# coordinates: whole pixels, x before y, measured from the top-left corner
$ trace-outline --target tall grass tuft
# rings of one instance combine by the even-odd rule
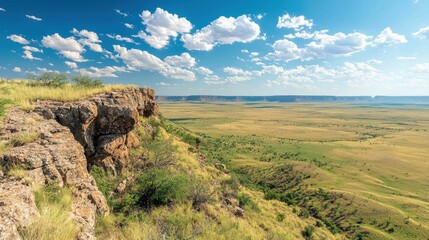
[[[71,190],[67,188],[62,188],[53,185],[49,185],[35,192],[36,204],[41,215],[40,219],[21,231],[21,235],[23,239],[36,239],[41,240],[56,239],[69,240],[76,239],[77,231],[78,230],[71,216],[72,194]]]

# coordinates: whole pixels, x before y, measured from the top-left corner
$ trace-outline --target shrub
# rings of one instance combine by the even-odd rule
[[[277,213],[277,218],[276,216],[277,221],[282,222],[284,221],[285,217],[286,216],[282,213]]]
[[[239,194],[238,197],[239,202],[239,206],[244,209],[249,209],[258,210],[258,206],[257,205],[254,201],[249,195],[245,194]]]
[[[305,219],[311,216],[310,215],[310,214],[307,209],[303,208],[302,208],[299,213],[299,215],[300,217]]]
[[[66,84],[68,79],[66,75],[59,73],[51,72],[47,72],[40,75],[41,76],[31,75],[26,76],[30,79],[36,80],[34,82],[30,82],[30,85],[39,85],[43,86],[60,87]]]
[[[305,229],[301,231],[302,236],[306,239],[311,239],[313,238],[314,228],[313,226],[307,226],[304,228]]]
[[[103,82],[100,80],[96,80],[89,77],[88,76],[80,75],[81,76],[76,76],[72,78],[76,85],[86,87],[93,87],[91,88],[101,87],[103,86]]]
[[[181,202],[186,199],[189,195],[188,179],[182,174],[175,175],[166,170],[159,169],[155,169],[148,172],[140,174],[137,178],[134,187],[135,188],[124,196],[124,204],[125,210],[129,210],[134,207],[139,207],[145,209],[149,209],[153,207]]]
[[[194,209],[199,210],[203,204],[212,202],[213,200],[213,196],[215,193],[215,191],[211,191],[209,183],[204,181],[200,179],[194,179],[193,178],[189,197],[192,202],[192,205]]]

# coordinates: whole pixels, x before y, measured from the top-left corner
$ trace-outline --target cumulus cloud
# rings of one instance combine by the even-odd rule
[[[285,14],[285,15],[279,17],[278,19],[277,28],[288,28],[296,30],[294,31],[299,31],[306,27],[308,28],[312,28],[313,24],[313,20],[309,19],[311,20],[306,19],[305,16],[301,15],[302,16],[290,16],[289,14]]]
[[[185,52],[180,55],[168,56],[164,59],[165,63],[166,63],[172,66],[189,68],[192,67],[194,67],[196,64],[196,60],[190,54]]]
[[[43,46],[49,48],[56,50],[62,55],[65,57],[70,59],[76,62],[84,62],[88,60],[84,59],[81,53],[85,52],[85,50],[83,46],[73,37],[63,38],[58,33],[54,33],[56,34],[45,36],[43,37],[42,42]]]
[[[14,66],[13,71],[16,72],[20,73],[22,71],[21,68],[17,67],[15,67]]]
[[[102,46],[98,43],[101,43],[101,41],[98,37],[97,33],[89,31],[84,29],[84,30],[79,31],[76,29],[74,27],[72,31],[71,31],[75,36],[80,37],[79,42],[80,43],[85,46],[88,46],[92,51],[97,52],[103,52]]]
[[[116,75],[117,72],[127,72],[127,70],[125,67],[111,66],[105,66],[107,67],[99,68],[95,67],[91,67],[87,69],[79,69],[78,72],[82,75],[83,75],[96,78],[105,77],[111,77],[115,78],[119,76]]]
[[[208,68],[204,67],[200,67],[196,68],[196,71],[201,74],[203,75],[207,75],[205,76],[213,74],[214,72]]]
[[[376,37],[374,42],[377,44],[395,44],[406,43],[407,41],[406,37],[403,35],[398,34],[393,32],[391,28],[389,27],[387,27]]]
[[[78,68],[78,66],[75,62],[65,61],[65,63],[69,68],[76,69]]]
[[[37,17],[33,15],[24,15],[28,18],[36,21],[42,21],[42,19]]]
[[[171,38],[176,38],[179,34],[188,33],[192,28],[192,24],[185,17],[180,17],[176,14],[172,14],[158,7],[153,14],[150,11],[144,10],[140,16],[142,20],[142,22],[146,27],[144,31],[140,31],[136,36],[142,39],[151,46],[155,48],[160,49],[168,45]]]
[[[412,34],[413,36],[418,38],[421,39],[425,39],[429,37],[429,26],[421,28],[416,32],[415,32]]]
[[[128,16],[128,14],[121,11],[117,9],[114,9],[114,11],[118,14],[123,16],[126,17]]]
[[[287,61],[298,60],[310,60],[316,58],[320,58],[344,56],[349,56],[353,54],[364,50],[371,45],[371,37],[361,33],[355,32],[356,33],[345,34],[340,32],[330,36],[327,32],[317,32],[313,38],[314,40],[303,47],[299,47],[293,42],[287,39],[276,40],[273,45],[274,52],[268,55],[277,60],[283,60]]]
[[[143,70],[154,71],[158,72],[164,76],[176,79],[181,79],[187,81],[192,81],[196,80],[195,74],[190,70],[179,67],[173,66],[167,63],[155,56],[145,51],[137,49],[129,49],[122,47],[118,45],[114,45],[114,50],[117,54],[116,53],[116,57],[123,60],[130,70]]]
[[[243,15],[236,18],[230,16],[229,18],[222,16],[212,22],[207,26],[199,30],[193,34],[186,34],[182,35],[181,40],[184,44],[185,48],[189,50],[211,51],[216,45],[229,44],[237,42],[245,43],[257,40],[260,33],[260,29],[259,25],[253,22],[251,18],[245,15]]]
[[[29,41],[24,38],[24,37],[14,34],[12,35],[7,36],[7,39],[10,39],[11,41],[19,43],[24,45],[29,44]]]
[[[34,60],[41,60],[43,59],[39,58],[33,56],[33,52],[41,53],[43,52],[42,50],[35,47],[29,46],[24,46],[23,49],[24,49],[23,56],[21,56],[25,59]]]
[[[285,86],[304,87],[313,86],[315,82],[331,82],[340,80],[350,86],[357,87],[362,87],[367,86],[379,80],[383,79],[383,74],[371,64],[376,64],[371,61],[359,62],[354,63],[350,62],[346,62],[342,65],[335,68],[328,68],[317,65],[298,66],[290,69],[277,69],[277,71],[270,73],[277,76],[276,79],[267,81],[267,86],[271,87],[274,86]]]
[[[122,41],[130,43],[139,44],[137,43],[132,39],[127,37],[123,37],[120,35],[116,35],[106,34],[107,37],[118,40],[118,41]]]
[[[133,29],[134,27],[134,25],[129,23],[124,23],[125,27],[130,28],[128,29]]]

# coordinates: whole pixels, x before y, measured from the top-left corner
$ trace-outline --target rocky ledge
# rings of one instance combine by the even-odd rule
[[[27,112],[17,108],[10,111],[5,122],[0,128],[1,141],[12,142],[13,147],[4,153],[0,160],[0,165],[4,172],[0,171],[0,228],[0,239],[20,239],[19,230],[28,226],[40,217],[33,194],[34,190],[48,184],[55,184],[72,188],[73,201],[71,214],[80,228],[79,239],[94,239],[95,216],[97,212],[108,215],[109,209],[106,200],[99,190],[92,176],[88,173],[88,169],[95,164],[115,173],[122,170],[127,164],[129,148],[139,144],[131,132],[136,126],[140,117],[158,116],[158,108],[153,90],[146,88],[131,88],[102,94],[80,101],[67,103],[52,101],[39,101],[33,111]],[[10,170],[18,167],[24,171],[25,179],[9,174]],[[34,138],[30,142],[13,140],[25,138],[25,136]]]

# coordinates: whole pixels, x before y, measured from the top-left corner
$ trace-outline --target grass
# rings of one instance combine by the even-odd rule
[[[370,107],[350,104],[312,104],[292,103],[288,104],[266,103],[256,103],[251,105],[240,103],[226,103],[221,105],[214,103],[201,104],[183,103],[160,103],[161,111],[165,117],[203,137],[202,149],[209,159],[227,164],[234,172],[241,173],[241,179],[261,190],[269,186],[281,197],[285,193],[296,193],[295,204],[308,209],[311,214],[316,216],[333,228],[339,227],[351,237],[363,235],[370,239],[381,239],[385,238],[406,239],[410,237],[422,239],[429,234],[429,196],[427,189],[429,163],[425,160],[429,154],[429,123],[427,119],[428,106],[387,106],[379,105]],[[274,171],[280,166],[291,164],[293,168],[284,172]],[[329,198],[333,203],[326,202],[323,194],[318,193],[319,188],[330,193]]]
[[[0,116],[3,110],[2,109],[2,102],[12,103],[25,109],[30,109],[34,107],[34,102],[38,100],[52,100],[68,102],[69,101],[75,101],[100,93],[108,92],[114,90],[127,88],[133,86],[115,85],[108,85],[96,87],[88,87],[71,84],[66,84],[60,87],[42,86],[28,84],[30,80],[0,80]]]
[[[57,239],[71,240],[76,239],[77,229],[70,213],[72,201],[72,194],[70,189],[49,185],[35,192],[35,196],[36,204],[41,215],[40,219],[25,229],[20,232],[23,239],[38,239],[40,240]]]

